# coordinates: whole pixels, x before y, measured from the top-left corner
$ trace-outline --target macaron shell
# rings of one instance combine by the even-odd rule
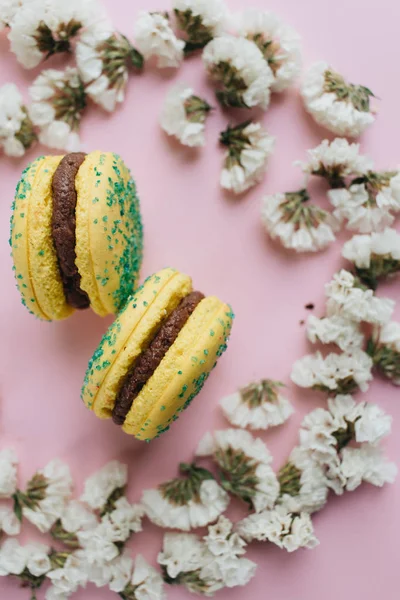
[[[88,154],[78,171],[75,181],[77,194],[76,217],[76,262],[81,278],[81,288],[88,293],[93,310],[101,316],[117,312],[122,309],[135,287],[142,259],[142,226],[135,186],[128,169],[120,157],[115,154],[96,151]]]
[[[60,275],[58,263],[53,241],[51,224],[53,207],[51,186],[54,173],[62,158],[61,156],[49,156],[37,160],[30,168],[31,172],[26,180],[22,179],[18,187],[14,213],[15,217],[12,235],[13,239],[22,234],[18,239],[18,248],[13,248],[13,253],[17,274],[17,280],[20,279],[24,294],[23,297],[34,314],[45,320],[58,320],[66,318],[75,310],[67,304]],[[28,289],[32,294],[28,301],[26,295]],[[23,282],[29,287],[23,289]]]
[[[233,316],[230,307],[215,297],[208,297],[201,301],[182,329],[177,338],[154,373],[135,400],[123,426],[124,431],[142,440],[150,440],[166,430],[201,389],[216,361],[226,348],[226,343],[230,333]]]

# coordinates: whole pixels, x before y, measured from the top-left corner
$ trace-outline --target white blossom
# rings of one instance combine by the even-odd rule
[[[346,480],[345,486],[348,491],[353,491],[364,481],[376,486],[381,487],[386,483],[393,483],[396,478],[398,469],[394,463],[390,462],[383,456],[382,451],[379,447],[374,447],[368,444],[363,444],[360,448],[347,447],[342,450],[341,457],[341,471]]]
[[[222,87],[217,93],[217,98],[223,105],[230,106],[248,108],[256,106],[267,109],[270,99],[270,89],[274,79],[272,71],[265,60],[262,53],[254,43],[244,38],[236,38],[232,36],[215,37],[205,48],[203,54],[203,60],[208,73]]]
[[[178,27],[185,35],[185,52],[187,53],[204,47],[212,39],[223,34],[227,26],[228,18],[228,12],[225,4],[223,0],[173,0],[173,8]]]
[[[32,123],[28,115],[27,110],[23,103],[23,99],[16,85],[12,83],[8,83],[0,87],[0,146],[8,156],[21,157],[25,152],[33,143],[36,139],[36,134]]]
[[[152,13],[141,11],[135,24],[134,33],[136,45],[146,60],[152,57],[157,57],[157,66],[160,68],[179,67],[183,59],[183,49],[185,45],[184,41],[178,39],[172,29],[167,15],[157,12]]]
[[[16,55],[17,59],[24,67],[29,69],[35,67],[48,56],[57,53],[71,51],[71,42],[83,28],[87,27],[101,18],[99,6],[95,0],[86,0],[82,2],[78,0],[70,0],[66,2],[62,0],[32,0],[22,2],[16,11],[11,22],[11,28],[8,35],[11,45],[11,49]]]
[[[169,532],[164,535],[163,544],[163,550],[159,554],[157,559],[159,564],[165,567],[168,576],[174,579],[181,573],[191,572],[196,570],[204,564],[205,548],[198,536],[194,534],[182,533],[171,533]]]
[[[357,137],[375,120],[370,107],[370,98],[374,94],[366,87],[349,83],[340,74],[336,72],[325,62],[317,62],[310,67],[304,78],[301,91],[306,110],[312,115],[316,122],[338,135],[353,137]]]
[[[164,589],[164,583],[162,578],[158,571],[148,564],[140,554],[136,556],[135,561],[134,569],[131,582],[135,590],[135,598],[138,600],[163,600],[166,596]]]
[[[249,9],[238,15],[236,20],[238,34],[256,43],[272,70],[274,79],[270,89],[275,92],[281,92],[293,83],[300,73],[301,67],[301,47],[300,38],[296,31],[285,23],[274,12],[254,9]]]
[[[130,68],[134,67],[140,70],[143,65],[143,57],[130,43],[126,37],[114,31],[111,25],[106,22],[102,22],[84,32],[76,46],[76,60],[80,76],[85,85],[85,91],[92,100],[106,110],[110,112],[114,111],[117,105],[124,100]]]
[[[310,515],[304,512],[297,514],[289,513],[284,506],[277,506],[272,510],[250,515],[238,523],[238,533],[248,541],[256,540],[263,541],[269,541],[286,550],[292,552],[301,548],[314,548],[319,542],[315,536]]]
[[[169,135],[174,136],[184,145],[191,147],[203,146],[205,142],[205,121],[212,107],[203,99],[195,95],[194,90],[190,87],[183,84],[178,84],[169,91],[166,97],[163,107],[160,119],[160,123],[163,130]]]
[[[391,433],[392,417],[384,413],[382,409],[376,405],[361,403],[360,408],[360,417],[356,419],[354,426],[355,432],[355,440],[360,443],[367,442],[373,445],[378,444],[382,439]]]
[[[23,5],[27,4],[30,0],[0,0],[0,31],[6,27],[10,27],[17,13]]]
[[[335,343],[343,352],[348,352],[355,348],[362,348],[364,341],[364,336],[360,328],[360,324],[340,315],[333,315],[329,317],[319,318],[312,315],[308,317],[307,326],[307,336],[311,343],[321,342],[323,344],[328,344]]]
[[[19,535],[21,528],[21,524],[19,520],[12,509],[8,506],[0,505],[0,537],[2,532],[9,536],[14,536]]]
[[[87,479],[84,486],[84,492],[81,497],[82,501],[87,503],[91,508],[101,510],[106,504],[108,499],[114,491],[126,487],[128,477],[127,466],[117,461],[111,461],[102,468]]]
[[[212,456],[224,474],[225,478],[223,484],[223,488],[252,505],[257,512],[273,506],[279,493],[279,484],[275,474],[270,465],[272,458],[267,448],[260,438],[255,438],[247,431],[239,429],[226,429],[228,430],[215,431],[211,434],[206,434],[200,442],[196,452],[196,456]]]
[[[220,404],[225,417],[232,425],[253,430],[261,429],[265,429],[283,424],[291,415],[294,410],[290,402],[280,391],[284,384],[268,379],[251,383],[237,392],[221,399]]]
[[[352,176],[359,176],[364,174],[373,168],[373,161],[368,157],[360,154],[360,145],[356,143],[349,143],[347,139],[343,138],[336,138],[332,141],[325,139],[316,147],[307,151],[308,157],[308,162],[297,161],[295,164],[300,166],[305,174],[319,176],[325,178],[333,188],[342,187],[346,178]]]
[[[228,128],[220,134],[220,141],[227,149],[224,159],[224,164],[220,179],[221,188],[232,191],[236,194],[242,193],[258,183],[262,180],[266,171],[268,165],[268,161],[274,149],[275,143],[275,138],[264,129],[260,123],[247,121],[237,126]]]
[[[49,548],[44,545],[36,543],[32,543],[25,546],[25,550],[27,554],[27,562],[26,567],[31,574],[36,577],[39,577],[49,572],[52,567],[51,562],[49,556]]]
[[[26,567],[28,556],[25,547],[20,545],[17,539],[13,538],[9,538],[4,541],[0,548],[0,576],[13,575],[20,575]]]
[[[365,322],[373,324],[383,324],[389,321],[393,312],[395,304],[393,300],[386,298],[379,298],[375,296],[373,290],[367,289],[360,285],[354,275],[348,271],[343,269],[339,272],[334,274],[333,278],[329,283],[325,285],[325,293],[327,297],[327,316],[339,315],[357,322]]]
[[[328,212],[308,202],[310,198],[305,189],[295,192],[274,194],[265,196],[263,200],[261,213],[264,226],[272,239],[279,239],[284,247],[299,252],[315,252],[325,248],[335,240],[335,232],[338,228],[338,224],[335,218]]]
[[[141,532],[142,528],[142,519],[145,513],[144,507],[139,504],[130,504],[126,498],[127,497],[120,497],[114,504],[114,509],[103,517],[100,527],[104,528],[109,540],[115,542],[123,542],[130,538],[131,533]]]
[[[97,518],[94,513],[83,504],[76,500],[72,500],[64,506],[63,511],[60,517],[62,528],[69,533],[75,533],[81,530],[91,529],[97,526],[98,523]]]
[[[0,498],[10,498],[15,493],[17,486],[17,472],[18,458],[14,450],[10,448],[0,450]]]
[[[123,553],[123,554],[110,563],[111,572],[111,576],[109,586],[111,591],[118,593],[122,593],[131,580],[133,569],[133,561],[127,553]]]
[[[82,560],[79,551],[69,555],[66,560],[64,566],[50,571],[47,573],[47,577],[51,580],[52,586],[46,595],[46,600],[63,600],[76,592],[79,587],[85,587],[88,580],[88,568],[86,562]]]
[[[380,327],[375,327],[373,333],[372,337],[369,341],[368,350],[373,360],[374,364],[383,375],[391,380],[396,385],[400,385],[400,323],[391,321]]]

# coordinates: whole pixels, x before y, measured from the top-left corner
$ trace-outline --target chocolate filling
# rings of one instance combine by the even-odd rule
[[[77,198],[75,187],[75,180],[78,170],[85,158],[86,154],[81,152],[66,154],[59,164],[53,176],[52,185],[53,210],[52,217],[52,234],[65,296],[68,304],[76,309],[86,309],[90,303],[88,296],[80,287],[81,278],[75,263],[76,257],[75,247],[76,241],[76,218],[75,214]]]
[[[185,297],[178,306],[164,321],[147,349],[143,351],[134,364],[129,370],[117,395],[115,405],[112,414],[112,418],[115,424],[122,425],[135,399],[160,364],[169,349],[176,339],[179,333],[196,307],[204,297],[202,293],[195,291]]]

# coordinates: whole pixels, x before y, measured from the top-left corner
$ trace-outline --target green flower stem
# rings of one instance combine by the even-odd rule
[[[374,96],[373,92],[365,86],[350,84],[339,74],[333,71],[327,70],[325,73],[325,78],[324,91],[328,93],[334,93],[339,100],[346,101],[352,104],[356,110],[363,112],[370,112],[370,98]]]

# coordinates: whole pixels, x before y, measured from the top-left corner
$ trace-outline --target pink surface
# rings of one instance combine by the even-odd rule
[[[300,186],[301,176],[290,164],[326,135],[307,116],[295,91],[274,99],[263,120],[278,142],[265,182],[241,199],[233,199],[220,191],[218,184],[222,153],[216,141],[230,117],[217,109],[207,124],[207,147],[201,151],[185,150],[164,136],[156,121],[166,92],[173,80],[185,80],[212,101],[214,92],[207,82],[199,59],[190,59],[175,76],[148,68],[144,76],[131,78],[125,105],[111,117],[91,106],[81,131],[86,150],[102,149],[120,152],[132,169],[141,197],[146,237],[143,276],[169,264],[193,275],[196,288],[231,302],[237,315],[229,349],[198,399],[165,436],[149,445],[131,439],[112,424],[99,421],[85,409],[78,396],[87,361],[109,323],[87,311],[60,323],[48,324],[37,321],[21,306],[12,273],[8,245],[10,205],[21,168],[43,150],[37,147],[21,161],[0,157],[2,193],[0,229],[2,309],[0,319],[0,392],[1,398],[0,447],[15,446],[21,459],[20,478],[24,480],[56,455],[70,464],[80,494],[84,478],[114,457],[130,464],[130,500],[139,500],[141,490],[175,475],[177,462],[190,459],[193,448],[206,429],[226,426],[217,406],[218,398],[254,378],[268,376],[288,382],[292,362],[310,349],[299,321],[308,317],[303,305],[314,302],[316,315],[323,313],[323,285],[342,264],[339,244],[320,255],[296,257],[285,253],[266,239],[259,220],[259,203],[263,192],[287,191]],[[248,553],[260,566],[249,587],[220,593],[220,599],[327,600],[341,598],[360,600],[397,600],[399,583],[400,480],[382,490],[366,486],[341,498],[332,498],[327,507],[315,517],[316,532],[321,543],[318,548],[289,555],[275,547],[254,544]],[[303,35],[305,64],[324,58],[354,80],[369,86],[380,99],[378,121],[363,138],[363,149],[374,157],[379,168],[390,167],[399,163],[398,135],[400,123],[398,105],[399,84],[393,58],[399,54],[398,30],[400,4],[394,0],[381,0],[377,6],[362,0],[339,0],[329,3],[316,0],[270,0],[267,7],[277,11]],[[325,401],[321,396],[301,391],[289,384],[289,393],[297,411],[286,426],[262,435],[280,466],[295,443],[298,426],[304,414]],[[387,453],[393,460],[400,455],[400,417],[399,390],[376,379],[363,399],[373,400],[394,416],[393,436],[386,443]],[[117,27],[129,35],[138,9],[167,9],[168,1],[107,0],[106,4]],[[25,95],[33,74],[22,70],[8,52],[5,36],[0,38],[0,83],[12,80],[22,86]],[[135,537],[132,547],[154,562],[163,533],[146,522],[145,531]],[[1,577],[0,596],[11,600],[28,599],[28,592]],[[115,598],[111,592],[90,587],[75,596],[79,600]],[[169,598],[176,600],[190,597],[183,589],[169,588]],[[397,298],[400,281],[383,287],[381,292]],[[246,0],[230,0],[232,10],[246,7]],[[266,7],[264,0],[252,0],[252,6]]]

